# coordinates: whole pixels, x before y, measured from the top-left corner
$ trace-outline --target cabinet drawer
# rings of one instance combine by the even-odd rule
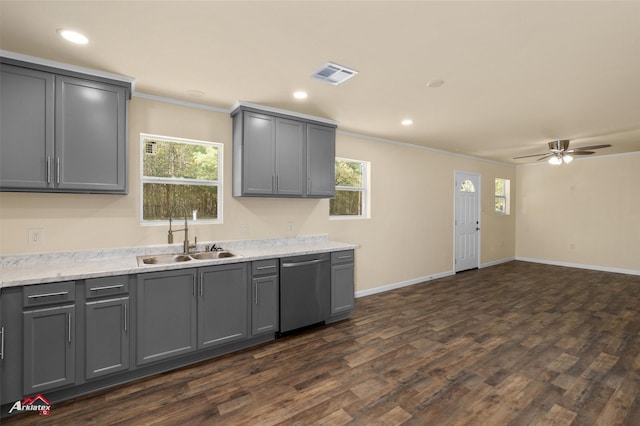
[[[345,251],[332,252],[331,255],[331,262],[332,264],[341,263],[350,263],[354,262],[354,250],[343,250]]]
[[[279,263],[278,259],[268,259],[266,260],[254,261],[251,266],[252,270],[252,276],[271,274],[269,275],[278,274],[278,269]]]
[[[125,294],[128,294],[129,290],[129,278],[126,274],[122,276],[106,277],[103,278],[87,279],[85,283],[85,297],[88,299],[106,296]]]
[[[39,306],[51,304],[57,304],[75,301],[75,281],[69,281],[67,282],[63,282],[47,284],[31,285],[23,287],[23,307]]]

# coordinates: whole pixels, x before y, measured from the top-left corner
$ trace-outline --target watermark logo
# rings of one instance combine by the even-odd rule
[[[13,413],[15,411],[21,412],[32,411],[38,411],[40,415],[49,415],[51,410],[51,404],[42,394],[38,394],[33,397],[26,397],[23,401],[17,400],[9,411],[9,413]]]

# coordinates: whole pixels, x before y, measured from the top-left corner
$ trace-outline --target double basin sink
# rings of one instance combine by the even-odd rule
[[[221,251],[208,251],[186,254],[165,254],[142,256],[137,257],[139,265],[169,264],[186,262],[194,260],[212,260],[233,257],[236,255],[226,250]]]

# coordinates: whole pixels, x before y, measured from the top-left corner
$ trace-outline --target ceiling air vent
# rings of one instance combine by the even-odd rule
[[[319,80],[324,81],[333,85],[338,85],[344,82],[352,77],[358,73],[357,71],[332,63],[327,63],[315,72],[312,77]]]

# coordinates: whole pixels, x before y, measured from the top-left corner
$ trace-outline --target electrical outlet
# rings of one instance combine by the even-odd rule
[[[44,242],[44,229],[40,228],[32,228],[28,230],[28,244],[31,246],[38,246],[43,244]]]
[[[248,232],[248,226],[244,224],[242,224],[241,226],[240,224],[239,231],[240,235],[246,235]]]
[[[570,249],[575,250],[576,246],[575,248],[575,243],[571,243],[570,245]]]
[[[287,232],[290,234],[294,234],[295,232],[295,222],[289,222],[287,225]]]

